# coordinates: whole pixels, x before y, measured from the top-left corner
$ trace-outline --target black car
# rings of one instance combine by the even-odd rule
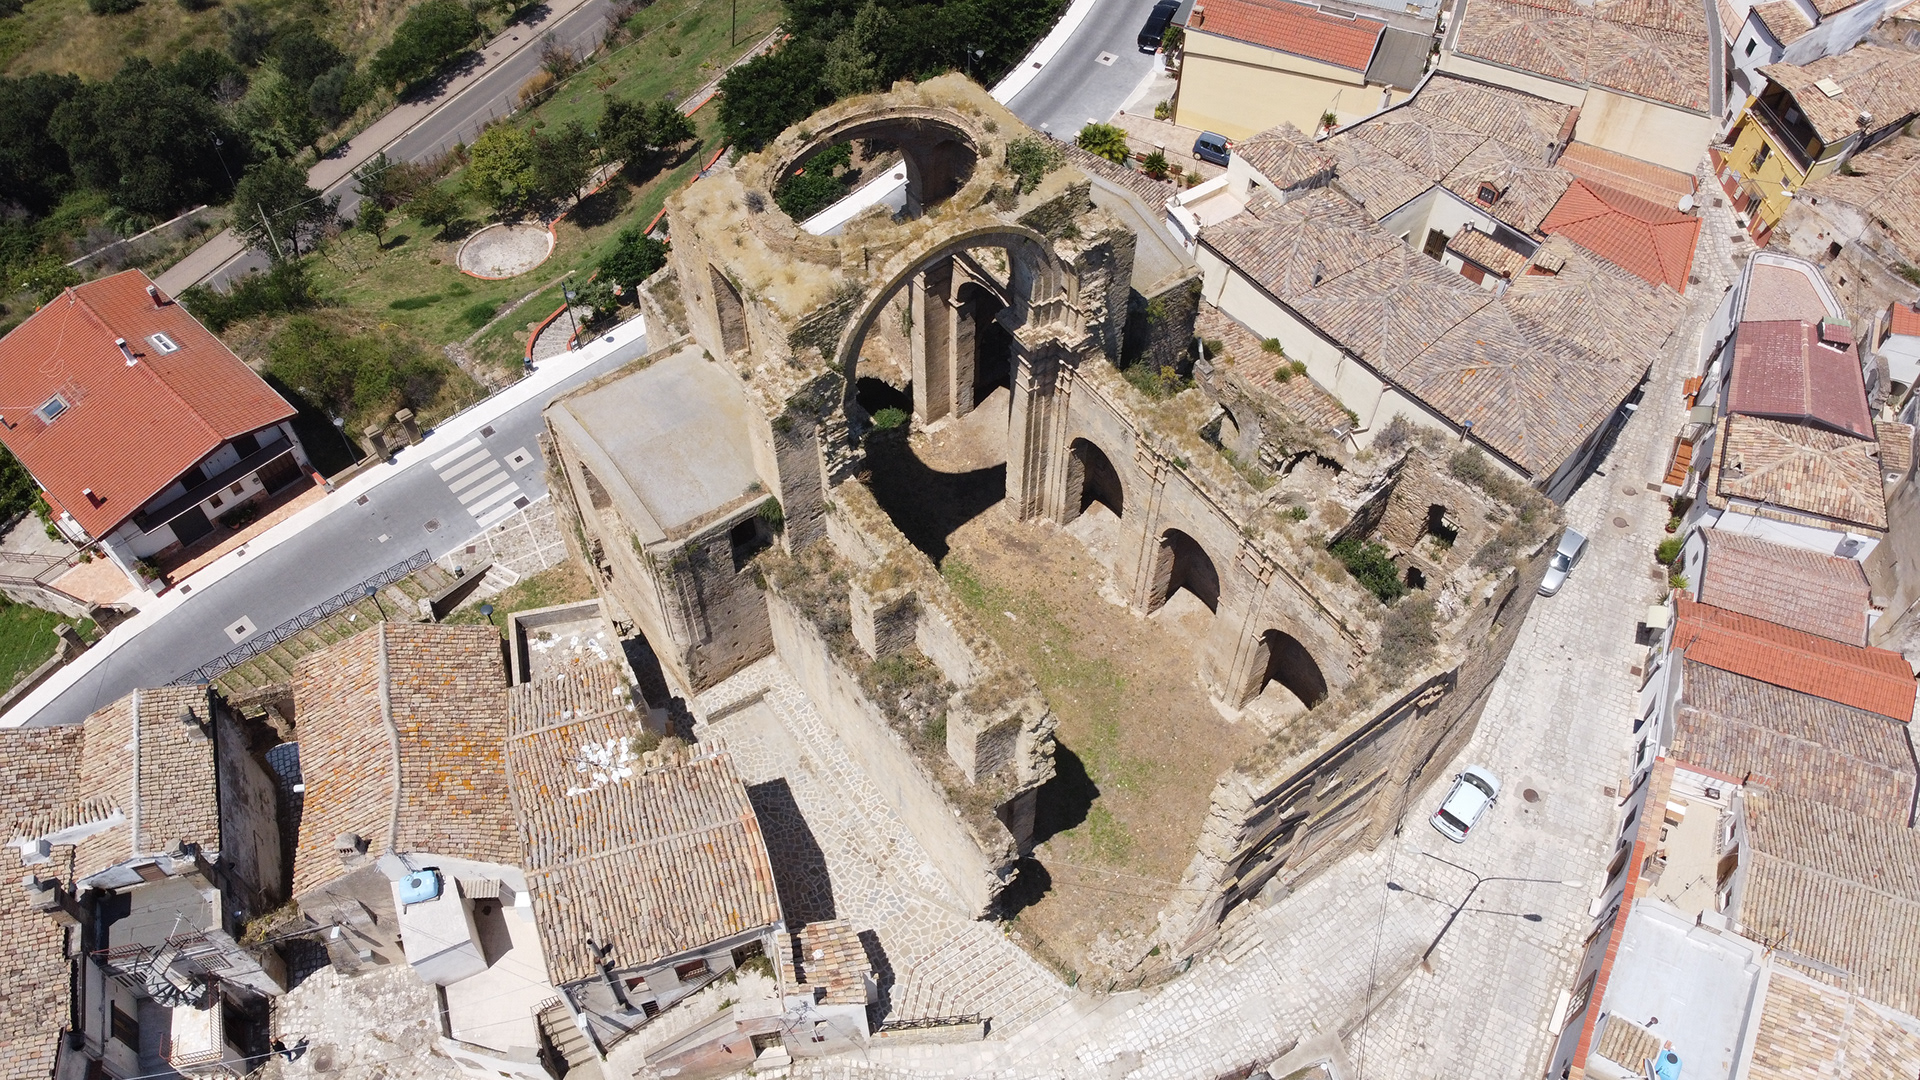
[[[1156,52],[1161,44],[1166,30],[1180,6],[1181,0],[1158,0],[1138,37],[1137,42],[1141,52],[1148,53]]]

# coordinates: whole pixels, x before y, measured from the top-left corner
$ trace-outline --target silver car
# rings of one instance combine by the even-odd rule
[[[1430,819],[1435,829],[1455,843],[1463,843],[1470,832],[1484,814],[1497,800],[1501,785],[1497,777],[1482,766],[1469,766],[1455,777],[1454,785],[1440,807]]]
[[[1569,527],[1564,532],[1538,589],[1540,595],[1553,596],[1560,590],[1572,570],[1581,558],[1587,546],[1587,537]]]

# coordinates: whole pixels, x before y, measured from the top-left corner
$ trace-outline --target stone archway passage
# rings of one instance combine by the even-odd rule
[[[1012,336],[996,319],[1005,306],[992,292],[970,281],[958,289],[955,361],[957,367],[963,365],[971,371],[971,394],[968,407],[979,404],[997,388],[1004,387],[1011,389],[1011,368],[1014,342]]]
[[[1325,699],[1328,691],[1327,684],[1319,666],[1307,649],[1295,637],[1276,629],[1269,629],[1261,636],[1259,648],[1265,662],[1256,661],[1255,669],[1263,673],[1248,697],[1257,696],[1268,684],[1277,682],[1288,690],[1304,705],[1311,707]]]
[[[1161,536],[1155,578],[1154,601],[1149,610],[1158,610],[1175,593],[1184,588],[1195,596],[1211,611],[1217,613],[1220,587],[1218,574],[1214,562],[1197,541],[1181,530],[1171,528]]]
[[[1124,518],[1125,504],[1124,491],[1117,471],[1106,454],[1088,439],[1075,439],[1071,445],[1068,466],[1069,522],[1095,503],[1101,503],[1118,518]]]

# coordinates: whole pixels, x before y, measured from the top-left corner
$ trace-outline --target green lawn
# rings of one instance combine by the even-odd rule
[[[61,623],[75,624],[75,620],[59,614],[16,602],[6,601],[0,607],[0,691],[11,687],[54,654],[58,641],[54,628]],[[96,631],[91,620],[80,620],[77,624],[83,638],[91,641]]]

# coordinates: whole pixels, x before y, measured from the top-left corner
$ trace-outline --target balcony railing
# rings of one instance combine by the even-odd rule
[[[280,433],[273,441],[261,446],[236,464],[195,486],[179,497],[152,511],[134,515],[135,524],[144,532],[149,532],[166,523],[235,482],[257,471],[292,450],[292,442]]]
[[[1749,108],[1750,114],[1754,116],[1776,148],[1784,151],[1795,166],[1804,176],[1815,158],[1808,145],[1813,137],[1810,132],[1806,134],[1796,134],[1792,125],[1764,99],[1756,99]]]

